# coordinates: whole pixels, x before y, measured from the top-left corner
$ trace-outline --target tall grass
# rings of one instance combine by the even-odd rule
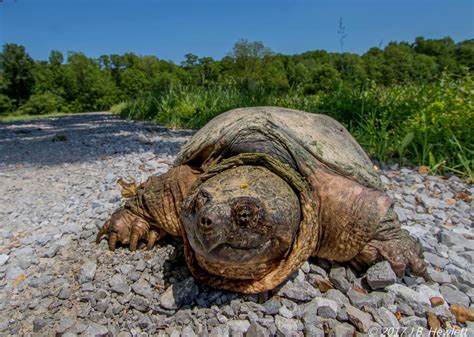
[[[364,87],[341,86],[330,92],[307,95],[296,89],[283,93],[274,92],[260,87],[243,90],[236,84],[216,84],[209,87],[183,86],[175,86],[159,92],[146,94],[119,107],[121,115],[130,118],[148,120],[171,127],[198,128],[217,115],[233,108],[266,105],[286,107],[310,112],[323,113],[335,118],[347,127],[370,155],[380,162],[397,161],[402,164],[429,165],[435,173],[452,171],[473,181],[474,81],[467,72],[464,77],[456,77],[446,74],[436,81],[426,86],[407,85],[384,88],[370,82]]]

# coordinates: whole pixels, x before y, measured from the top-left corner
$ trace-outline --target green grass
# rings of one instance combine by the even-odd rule
[[[27,120],[40,119],[55,117],[69,116],[74,114],[72,113],[51,113],[49,114],[40,115],[34,114],[36,115],[22,114],[16,114],[0,115],[0,122],[11,122]]]
[[[381,162],[396,161],[404,165],[429,165],[433,173],[439,174],[453,172],[470,181],[474,181],[473,172],[474,130],[474,81],[467,72],[464,77],[456,77],[446,74],[436,81],[428,85],[420,86],[410,84],[388,87],[381,87],[369,82],[363,87],[341,86],[330,92],[323,92],[313,95],[305,95],[297,88],[285,93],[273,92],[260,87],[252,90],[241,90],[235,85],[227,85],[217,84],[209,87],[177,86],[161,92],[147,93],[137,99],[121,104],[113,110],[124,117],[152,121],[169,127],[200,128],[211,119],[221,113],[234,108],[265,105],[287,107],[310,112],[327,114],[344,124],[360,143],[371,157]]]

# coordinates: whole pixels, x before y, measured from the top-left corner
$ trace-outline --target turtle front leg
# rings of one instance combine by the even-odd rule
[[[120,208],[114,212],[109,220],[107,220],[97,235],[96,239],[96,243],[99,243],[104,237],[108,237],[109,248],[111,251],[115,250],[118,242],[124,245],[128,244],[131,251],[135,251],[140,240],[147,240],[147,249],[151,249],[154,245],[156,241],[162,237],[164,233],[158,228],[151,227],[149,221],[133,213],[128,209],[124,208]]]
[[[426,276],[426,263],[424,262],[420,243],[405,230],[401,228],[396,215],[393,210],[392,202],[386,194],[379,190],[365,187],[352,180],[330,172],[321,171],[309,178],[315,190],[315,196],[320,202],[320,228],[318,246],[313,255],[341,262],[350,261],[357,269],[362,270],[379,261],[386,260],[390,263],[395,273],[401,277],[407,272],[415,275]]]
[[[138,186],[119,181],[122,191],[122,195],[128,199],[124,206],[116,210],[112,215],[110,219],[106,221],[97,236],[96,240],[98,244],[104,237],[108,237],[109,247],[111,251],[115,250],[118,242],[124,245],[129,245],[130,250],[135,251],[139,241],[144,239],[147,243],[147,248],[151,249],[157,240],[167,234],[181,236],[181,224],[179,216],[182,202],[199,176],[198,172],[185,165],[180,165],[159,176],[151,176],[143,183]]]
[[[411,236],[407,230],[401,228],[396,215],[392,208],[390,208],[381,222],[373,238],[363,248],[358,255],[353,258],[350,262],[358,269],[363,269],[381,260],[387,260],[391,265],[393,270],[398,277],[403,277],[406,272],[413,275],[427,277],[427,266],[423,258],[423,253],[421,245],[416,239]]]

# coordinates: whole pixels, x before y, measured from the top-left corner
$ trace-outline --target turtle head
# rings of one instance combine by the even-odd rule
[[[289,185],[281,178],[267,169],[259,166],[239,166],[220,173],[205,181],[185,201],[182,214],[182,219],[189,243],[197,256],[211,264],[229,265],[236,264],[249,267],[280,259],[290,248],[300,223],[300,203],[297,195]]]

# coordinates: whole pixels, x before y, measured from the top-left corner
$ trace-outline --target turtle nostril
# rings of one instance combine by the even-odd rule
[[[200,225],[205,228],[210,228],[212,225],[212,220],[210,218],[203,216],[200,219]]]

